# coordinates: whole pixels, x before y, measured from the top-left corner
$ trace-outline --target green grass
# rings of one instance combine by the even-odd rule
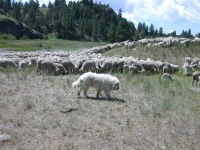
[[[101,46],[107,44],[104,42],[88,42],[74,41],[57,39],[39,40],[4,40],[0,39],[0,48],[4,48],[11,49],[14,51],[32,51],[45,49],[49,50],[54,49],[71,50],[75,50],[79,49],[90,48],[97,46]]]
[[[16,37],[11,34],[0,34],[0,39],[3,40],[16,40]]]

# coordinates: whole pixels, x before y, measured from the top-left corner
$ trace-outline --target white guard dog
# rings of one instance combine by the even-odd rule
[[[100,95],[101,90],[103,90],[108,98],[111,98],[110,93],[110,91],[114,90],[118,90],[119,88],[119,81],[117,77],[112,76],[108,74],[100,74],[89,72],[87,72],[80,76],[78,80],[74,82],[73,81],[72,87],[76,87],[80,88],[78,92],[78,95],[79,97],[82,89],[84,91],[84,95],[87,99],[88,97],[87,92],[90,87],[96,88],[97,89],[97,93],[96,98],[99,98],[99,93]]]

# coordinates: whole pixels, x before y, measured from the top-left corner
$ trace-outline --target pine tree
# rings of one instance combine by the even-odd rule
[[[127,36],[128,38],[129,32],[128,27],[128,23],[126,19],[125,20],[124,18],[120,20],[117,27],[116,40],[119,41],[124,41],[128,39]]]
[[[154,33],[154,37],[158,37],[158,30],[156,29]]]
[[[108,41],[112,43],[116,41],[116,27],[114,23],[111,23],[109,28],[107,38],[108,36]]]
[[[161,26],[159,29],[159,33],[158,33],[161,38],[163,35],[163,28]]]
[[[97,36],[99,40],[106,41],[107,39],[107,32],[106,23],[104,18],[106,17],[104,16],[99,20],[97,30]]]
[[[199,38],[200,38],[200,33],[197,33],[195,36]]]
[[[153,24],[151,24],[149,30],[149,36],[152,37],[154,36],[154,28]]]
[[[169,34],[171,35],[169,36],[176,37],[176,31],[175,30]]]
[[[92,34],[93,41],[97,41],[97,25],[96,21],[93,21]]]
[[[16,4],[13,0],[12,5],[12,10],[13,8],[12,12],[12,16],[17,20],[20,21],[21,15],[21,6],[22,6],[21,2],[17,3]]]
[[[118,12],[118,20],[120,21],[122,18],[122,9],[120,8]]]
[[[0,13],[3,13],[4,4],[3,0],[0,0]]]
[[[188,38],[192,38],[191,29],[189,27],[188,32]]]

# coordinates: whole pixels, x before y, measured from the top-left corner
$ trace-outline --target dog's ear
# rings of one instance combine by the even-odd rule
[[[114,79],[114,83],[117,83],[119,81],[116,79]]]

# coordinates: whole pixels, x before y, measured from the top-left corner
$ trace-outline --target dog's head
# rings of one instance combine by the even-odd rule
[[[113,90],[119,90],[119,80],[116,78],[114,81],[113,86]]]

